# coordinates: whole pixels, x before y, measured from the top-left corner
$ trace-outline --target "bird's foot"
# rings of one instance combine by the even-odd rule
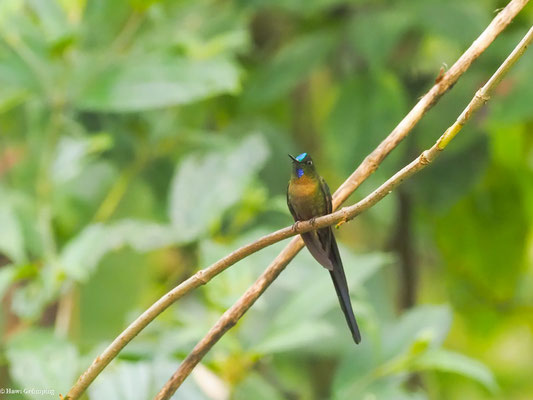
[[[316,217],[314,217],[310,219],[309,222],[313,228],[314,226],[315,228],[316,218]]]
[[[297,234],[299,227],[299,225],[301,221],[297,221],[293,224],[292,228],[293,232],[296,232]]]

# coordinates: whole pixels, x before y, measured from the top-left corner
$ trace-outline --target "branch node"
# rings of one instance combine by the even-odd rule
[[[425,166],[426,165],[430,164],[430,154],[428,150],[426,150],[420,155],[419,159],[420,163]]]
[[[490,99],[490,95],[484,93],[483,89],[481,89],[477,91],[475,95],[475,98],[479,99],[483,104],[486,104]]]
[[[195,274],[196,279],[203,285],[207,284],[208,283],[210,279],[206,276],[206,270],[204,269],[202,269]]]

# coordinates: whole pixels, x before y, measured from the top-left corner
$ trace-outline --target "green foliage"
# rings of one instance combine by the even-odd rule
[[[177,170],[171,183],[169,212],[171,221],[179,239],[183,241],[189,241],[197,238],[206,232],[211,224],[216,221],[227,208],[235,204],[242,196],[244,191],[249,184],[252,178],[263,165],[268,155],[268,147],[262,136],[256,135],[247,138],[236,148],[226,152],[219,150],[211,152],[203,156],[193,154],[183,159]]]
[[[174,372],[176,361],[172,360],[158,359],[160,360],[135,362],[121,361],[105,370],[97,382],[89,388],[89,397],[97,399],[136,400],[141,400],[153,398],[165,383],[168,376]],[[180,390],[179,397],[176,393],[171,399],[197,400],[195,399],[205,400],[209,399],[195,383],[191,381],[186,382]]]
[[[450,66],[484,28],[502,3],[491,0],[473,2],[428,0],[381,2],[365,0],[213,1],[0,0],[0,275],[2,358],[5,374],[0,374],[0,388],[53,390],[64,395],[82,371],[135,317],[176,284],[244,244],[292,222],[284,201],[290,163],[285,153],[311,152],[332,190],[352,172],[432,85],[442,66]],[[490,398],[521,399],[533,392],[529,371],[533,361],[533,280],[532,276],[533,170],[531,54],[526,53],[488,104],[435,163],[402,186],[403,199],[393,195],[337,232],[354,307],[364,335],[361,346],[353,345],[327,272],[305,251],[300,253],[240,322],[220,340],[174,398],[207,400],[213,387],[230,399],[407,399]],[[275,244],[239,262],[168,310],[132,341],[88,389],[88,399],[151,399],[178,365],[224,311],[234,303],[282,249],[286,242]],[[531,25],[532,8],[525,10],[385,161],[355,197],[359,198],[435,142]],[[416,304],[404,311],[396,298],[404,289],[402,261],[419,274]],[[399,223],[409,228],[396,235]],[[25,399],[44,398],[27,392]]]
[[[52,390],[72,385],[77,378],[76,374],[80,361],[77,349],[74,344],[55,336],[51,331],[38,329],[34,329],[17,335],[9,340],[6,346],[6,356],[10,366],[10,374],[19,388],[41,390],[45,389]],[[42,398],[43,394],[38,393],[27,396],[32,399]]]
[[[148,58],[144,55],[137,59],[132,57],[123,61],[123,65],[115,65],[94,77],[88,76],[75,102],[76,106],[83,110],[107,112],[133,112],[185,104],[201,100],[218,94],[235,92],[238,88],[239,79],[236,65],[226,58],[216,58],[205,60],[192,60],[174,55],[157,56]]]
[[[245,107],[263,106],[281,98],[286,95],[301,81],[302,77],[310,74],[332,51],[335,41],[334,33],[326,30],[317,32],[295,39],[283,47],[273,58],[270,63],[259,69],[249,81],[242,96],[242,101]]]

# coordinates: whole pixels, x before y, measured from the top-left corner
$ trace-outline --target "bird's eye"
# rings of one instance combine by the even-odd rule
[[[312,165],[314,163],[310,160],[309,160],[305,163],[308,165]]]

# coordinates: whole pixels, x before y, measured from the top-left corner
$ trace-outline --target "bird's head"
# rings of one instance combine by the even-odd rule
[[[300,178],[305,175],[309,177],[313,177],[316,173],[312,158],[310,156],[308,153],[303,153],[295,157],[289,154],[289,156],[292,160],[292,173],[294,177]]]

